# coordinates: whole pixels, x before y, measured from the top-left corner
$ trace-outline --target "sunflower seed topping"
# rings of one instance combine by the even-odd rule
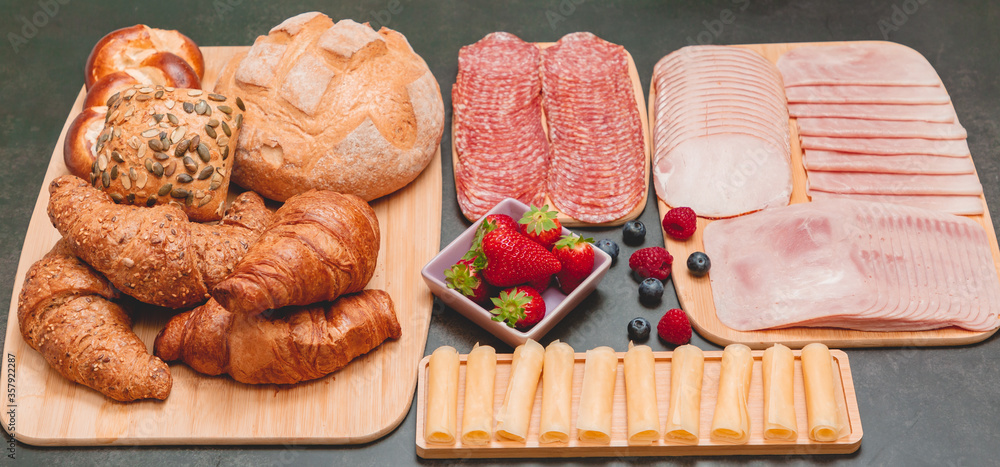
[[[144,138],[151,138],[159,134],[159,130],[155,128],[151,128],[146,130],[139,134]]]

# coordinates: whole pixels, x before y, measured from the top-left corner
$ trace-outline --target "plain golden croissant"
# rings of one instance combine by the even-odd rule
[[[18,302],[18,322],[23,339],[42,355],[51,366],[66,378],[94,389],[117,401],[129,401],[148,398],[165,399],[170,393],[172,381],[168,366],[158,358],[148,354],[145,345],[132,330],[130,317],[122,308],[109,300],[116,297],[116,291],[105,278],[74,256],[65,240],[60,240],[52,250],[28,270]]]
[[[327,302],[304,307],[291,307],[256,315],[238,315],[227,311],[213,299],[193,310],[174,316],[157,337],[154,346],[156,355],[167,361],[181,360],[195,370],[208,375],[230,374],[237,381],[250,384],[292,384],[321,377],[342,368],[355,358],[370,351],[389,338],[397,339],[401,334],[391,298],[382,290],[366,290],[361,293],[343,296],[331,303]]]
[[[208,290],[230,273],[266,225],[271,215],[257,193],[246,192],[237,197],[221,224],[210,225],[191,222],[179,208],[169,205],[154,206],[150,208],[115,204],[109,195],[92,187],[85,181],[73,176],[61,176],[50,184],[49,218],[66,240],[74,253],[104,275],[121,291],[146,303],[173,308],[189,307],[204,302],[208,297]]]
[[[228,311],[239,314],[256,314],[265,310],[332,300],[341,295],[361,291],[374,274],[379,248],[379,224],[374,210],[360,197],[322,190],[312,190],[290,198],[275,213],[270,223],[235,268],[232,274],[211,289],[211,295]]]

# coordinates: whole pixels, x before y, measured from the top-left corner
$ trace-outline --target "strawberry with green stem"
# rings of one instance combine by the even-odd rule
[[[592,244],[593,238],[584,238],[576,234],[572,234],[561,237],[555,244],[552,250],[553,255],[560,261],[562,267],[557,276],[560,288],[566,295],[574,290],[589,276],[593,269],[595,259]]]
[[[455,290],[467,297],[474,302],[481,305],[488,303],[489,287],[485,280],[482,279],[480,269],[474,266],[472,261],[466,260],[458,260],[460,261],[444,272],[447,287]]]
[[[490,214],[484,218],[478,227],[474,236],[470,249],[462,256],[461,260],[469,260],[470,264],[474,264],[477,270],[481,270],[485,265],[486,260],[482,253],[482,240],[485,235],[492,231],[500,228],[504,228],[519,231],[519,225],[513,218],[505,214]]]
[[[504,322],[509,326],[523,331],[528,329],[540,321],[544,317],[546,310],[545,303],[538,291],[531,287],[522,285],[503,290],[498,297],[491,299],[495,307],[490,313],[494,315],[492,319],[499,322]]]
[[[497,229],[485,235],[482,242],[482,251],[487,260],[482,272],[484,277],[489,283],[499,287],[508,287],[541,280],[546,277],[559,272],[562,266],[558,259],[554,255],[539,244],[529,239],[518,232],[507,229]]]
[[[530,239],[540,244],[548,250],[551,250],[553,246],[562,234],[562,226],[557,217],[557,212],[548,210],[548,205],[544,205],[540,208],[532,205],[519,221],[521,233]]]

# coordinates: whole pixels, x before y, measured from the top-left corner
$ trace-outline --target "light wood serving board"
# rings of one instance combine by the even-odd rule
[[[646,115],[643,111],[646,107],[640,79],[633,59],[630,53],[626,50],[630,77],[633,83],[635,98],[640,117],[644,137],[645,153],[645,166],[643,180],[644,185],[642,197],[633,210],[618,219],[603,223],[593,224],[579,220],[559,211],[547,194],[545,200],[551,210],[557,211],[561,225],[568,227],[605,226],[618,226],[636,218],[642,213],[646,205],[650,180],[650,166],[652,143],[649,123]],[[451,126],[452,138],[452,162],[456,185],[458,185],[458,164],[459,154],[455,146],[455,121],[453,117]],[[546,115],[543,107],[542,112],[542,125],[547,136],[548,131]],[[541,50],[553,46],[554,42],[535,43]],[[474,222],[478,219],[468,219]]]
[[[538,440],[541,414],[542,384],[538,384],[526,443],[492,440],[489,445],[479,446],[463,445],[459,438],[454,445],[437,445],[424,441],[424,427],[427,403],[427,376],[429,356],[421,361],[417,396],[416,453],[423,458],[510,458],[533,457],[590,457],[800,454],[838,454],[855,452],[860,446],[863,433],[848,357],[843,351],[831,350],[838,406],[850,426],[850,431],[835,442],[814,442],[807,437],[808,426],[799,350],[795,350],[794,391],[798,436],[796,441],[763,440],[763,414],[762,351],[753,351],[754,362],[748,404],[751,421],[751,437],[747,444],[731,444],[710,441],[710,433],[718,389],[722,351],[704,352],[705,359],[700,406],[699,445],[686,445],[666,442],[661,439],[651,445],[629,445],[627,441],[627,413],[624,376],[623,352],[619,352],[614,395],[611,443],[606,445],[579,441],[575,425],[584,371],[585,353],[575,353],[570,441],[566,443],[539,444]],[[661,431],[666,421],[669,404],[671,352],[654,352],[656,397]],[[494,415],[502,405],[510,372],[512,354],[498,354],[494,398]],[[467,355],[461,355],[458,396],[458,433],[460,438],[465,389],[465,364]]]
[[[696,234],[686,241],[677,241],[664,233],[666,248],[675,257],[672,278],[680,305],[687,313],[693,326],[701,336],[723,346],[735,342],[746,344],[752,348],[764,348],[773,343],[780,343],[797,349],[811,342],[822,342],[831,347],[934,346],[949,346],[970,344],[982,341],[994,334],[997,330],[977,332],[951,327],[936,330],[913,332],[871,332],[832,328],[818,328],[798,327],[782,329],[754,331],[738,331],[724,325],[717,317],[709,275],[698,279],[687,272],[686,259],[694,251],[704,251],[703,232],[711,220],[699,218]],[[802,151],[794,117],[789,119],[793,186],[790,204],[809,202],[806,187],[807,176],[802,161]],[[758,52],[775,64],[782,54],[797,47],[813,45],[839,45],[848,42],[823,42],[819,43],[791,43],[738,45]],[[984,215],[968,216],[983,227],[989,239],[995,266],[1000,274],[1000,249],[985,197],[980,195],[984,208]],[[655,80],[651,85],[649,103],[650,128],[655,128]],[[661,221],[670,207],[657,197],[657,204]]]
[[[116,402],[87,387],[70,382],[48,366],[42,356],[23,341],[17,323],[17,300],[27,268],[51,249],[60,236],[47,219],[48,185],[55,177],[68,173],[63,160],[63,139],[70,123],[80,111],[85,93],[81,90],[55,147],[31,219],[18,266],[8,320],[4,353],[7,361],[13,354],[15,369],[5,364],[8,382],[13,378],[16,396],[13,403],[4,398],[4,411],[15,410],[16,422],[12,431],[5,418],[3,425],[20,442],[37,445],[240,444],[348,444],[368,442],[387,434],[403,420],[410,406],[428,330],[433,297],[420,277],[420,268],[436,254],[439,248],[442,182],[440,151],[417,179],[399,191],[371,203],[380,221],[382,236],[376,272],[368,286],[385,290],[391,295],[402,330],[401,340],[388,341],[330,376],[296,385],[244,385],[226,376],[206,377],[177,362],[170,365],[174,385],[167,401]],[[206,69],[203,87],[211,90],[219,72],[231,56],[249,47],[203,47]],[[134,329],[151,351],[154,337],[170,317],[164,316],[136,316]]]

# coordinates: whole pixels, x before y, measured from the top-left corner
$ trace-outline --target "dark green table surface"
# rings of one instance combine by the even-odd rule
[[[1,0],[0,29],[6,39],[0,46],[0,216],[0,310],[6,310],[26,229],[52,149],[83,81],[83,67],[91,46],[110,30],[138,23],[182,31],[201,45],[247,45],[288,16],[317,9],[336,19],[347,18],[383,25],[402,31],[439,79],[450,119],[450,89],[456,74],[458,49],[493,31],[506,30],[530,41],[554,41],[568,32],[590,31],[607,40],[624,45],[633,55],[646,90],[653,66],[664,54],[691,43],[719,44],[887,39],[909,45],[924,54],[939,72],[963,123],[993,217],[997,219],[1000,136],[1000,6],[999,2],[930,0],[802,1],[726,0],[699,2],[571,0],[528,2],[379,0],[326,2],[225,0],[136,2],[87,2],[80,0]],[[848,350],[864,429],[862,448],[854,455],[745,457],[573,459],[574,464],[621,464],[661,461],[708,464],[834,463],[838,464],[967,466],[1000,465],[1000,370],[996,336],[981,344],[954,348],[901,348]],[[417,458],[414,447],[415,413],[412,409],[400,426],[383,439],[360,446],[348,446],[39,448],[17,443],[15,458],[0,461],[27,465],[275,465],[298,464],[359,465],[437,464]],[[670,291],[659,309],[641,307],[626,265],[619,261],[593,295],[546,336],[565,340],[579,350],[606,344],[623,351],[627,346],[626,323],[635,316],[645,316],[653,322],[677,301]],[[490,344],[507,353],[511,349],[461,316],[435,302],[426,352],[447,343],[466,353],[476,341]],[[457,206],[451,168],[450,139],[447,133],[442,140],[444,168],[442,246],[468,227]],[[645,245],[662,245],[652,193],[641,220],[651,227]],[[622,239],[618,228],[590,232],[597,238]],[[696,335],[692,342],[706,350],[720,348]],[[458,460],[449,463],[486,464],[490,461]],[[654,338],[650,345],[656,350],[669,350]],[[0,330],[6,325],[6,313],[0,313]],[[635,250],[623,245],[622,258]],[[528,459],[525,464],[557,462]],[[40,28],[25,26],[33,18]]]

